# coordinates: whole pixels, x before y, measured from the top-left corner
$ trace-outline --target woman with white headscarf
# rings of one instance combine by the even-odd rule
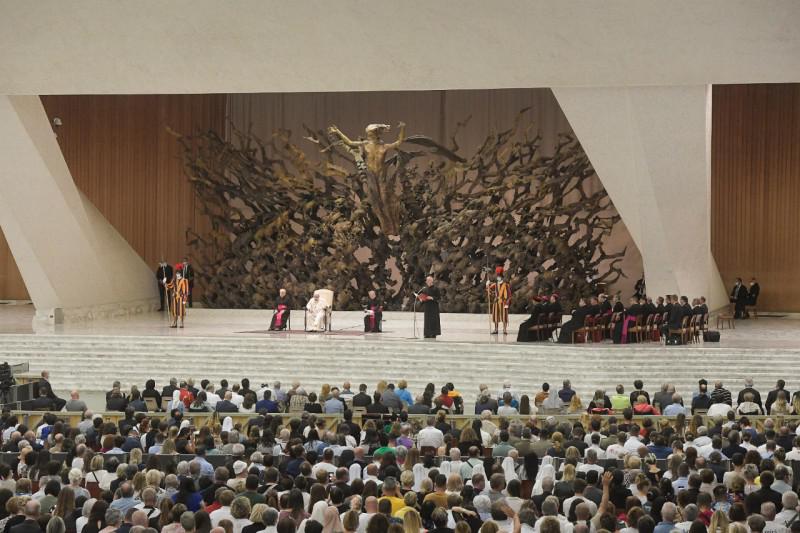
[[[542,460],[542,464],[538,471],[533,490],[533,494],[534,496],[543,494],[542,481],[546,478],[551,478],[555,483],[556,475],[556,471],[553,465],[553,458],[549,456],[545,456]]]
[[[324,512],[323,533],[343,533],[344,529],[341,520],[338,510],[335,506],[328,506]]]
[[[316,502],[312,508],[311,514],[309,518],[303,520],[298,527],[296,533],[305,533],[305,528],[308,521],[312,520],[317,522],[323,526],[325,522],[325,513],[328,507],[328,503],[324,499]]]
[[[168,405],[168,412],[170,412],[174,409],[178,409],[182,414],[184,411],[184,404],[179,397],[181,392],[179,388],[173,391],[172,399]]]

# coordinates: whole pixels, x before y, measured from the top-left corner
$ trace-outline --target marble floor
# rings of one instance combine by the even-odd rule
[[[0,334],[77,335],[197,337],[231,336],[236,337],[279,337],[295,343],[310,338],[334,341],[338,339],[393,340],[422,340],[422,314],[418,313],[415,318],[412,312],[384,312],[383,334],[363,334],[363,313],[359,311],[336,311],[333,315],[331,333],[303,333],[303,316],[301,311],[294,311],[290,332],[267,332],[272,312],[268,310],[220,310],[195,308],[188,310],[185,329],[169,329],[166,313],[149,313],[127,318],[101,320],[52,326],[32,326],[33,305],[0,305]],[[793,349],[800,348],[800,317],[793,315],[763,316],[757,320],[741,320],[735,322],[735,329],[726,328],[721,331],[721,343],[687,346],[692,347],[744,349],[748,348]],[[508,335],[492,335],[486,315],[443,313],[441,317],[442,334],[435,342],[458,342],[496,344],[515,344],[517,329],[527,315],[511,315]],[[587,344],[585,348],[600,348],[600,344]],[[716,330],[716,322],[712,316],[711,327]],[[616,348],[634,348],[630,345]]]

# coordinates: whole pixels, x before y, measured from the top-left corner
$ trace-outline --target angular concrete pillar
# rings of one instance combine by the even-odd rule
[[[158,303],[154,277],[150,269],[129,245],[75,186],[38,96],[0,96],[0,224],[36,309],[36,321],[57,322],[123,315],[153,309]]]
[[[710,160],[711,96],[710,85],[668,87],[582,88],[553,88],[555,95],[642,255],[648,295],[672,293],[689,296],[705,296],[712,310],[729,302],[710,248]]]

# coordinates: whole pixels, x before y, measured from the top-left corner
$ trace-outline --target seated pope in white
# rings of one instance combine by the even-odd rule
[[[328,306],[320,298],[319,292],[315,292],[311,300],[307,303],[306,308],[308,315],[308,320],[310,324],[310,331],[324,331],[325,327],[325,314]]]

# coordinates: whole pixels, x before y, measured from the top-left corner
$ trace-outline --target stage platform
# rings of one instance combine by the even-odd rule
[[[800,320],[790,317],[737,321],[735,330],[724,329],[721,342],[669,347],[656,343],[617,346],[609,343],[562,345],[547,342],[516,344],[516,330],[525,315],[512,315],[509,335],[490,335],[488,320],[484,315],[442,314],[442,336],[435,340],[422,339],[422,315],[417,314],[417,335],[415,339],[412,313],[385,312],[384,334],[363,334],[363,312],[334,312],[331,333],[303,333],[302,312],[294,311],[291,332],[267,332],[272,311],[189,309],[185,329],[170,329],[165,315],[154,313],[130,318],[31,328],[32,306],[8,305],[0,307],[0,361],[30,362],[32,372],[49,369],[54,387],[60,395],[77,386],[94,409],[103,409],[103,394],[116,378],[128,387],[154,377],[161,388],[170,377],[238,380],[248,376],[254,384],[281,380],[286,388],[296,378],[309,390],[318,390],[322,382],[340,385],[344,381],[365,382],[372,391],[379,380],[406,379],[413,394],[421,391],[429,380],[438,386],[452,380],[472,405],[479,383],[486,383],[495,392],[506,378],[522,393],[535,394],[544,380],[556,385],[569,378],[586,404],[597,387],[611,391],[618,382],[629,388],[636,377],[644,379],[648,390],[656,390],[663,382],[671,382],[686,396],[696,388],[697,378],[722,379],[731,390],[738,391],[744,378],[751,375],[760,389],[768,391],[779,377],[787,380],[790,391],[800,388],[800,378],[792,371],[800,362]]]

